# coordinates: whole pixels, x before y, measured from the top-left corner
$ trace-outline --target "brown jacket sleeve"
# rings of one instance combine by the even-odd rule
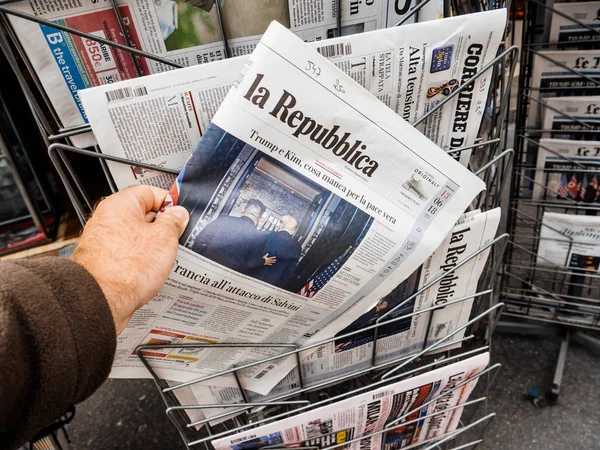
[[[58,258],[39,258],[41,259],[0,262],[0,449],[13,449],[28,440],[42,428],[59,418],[70,404],[80,402],[92,394],[108,376],[116,347],[116,333],[110,309],[98,284],[84,268],[70,260]]]

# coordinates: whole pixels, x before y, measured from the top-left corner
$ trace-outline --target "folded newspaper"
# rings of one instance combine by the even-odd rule
[[[307,386],[370,367],[373,360],[373,343],[375,336],[373,328],[347,337],[343,336],[374,325],[379,322],[403,317],[405,318],[382,326],[377,330],[376,364],[388,363],[422,350],[428,345],[432,345],[446,338],[438,351],[449,349],[461,344],[452,344],[464,337],[464,330],[449,338],[447,337],[468,322],[473,300],[467,299],[431,313],[415,314],[420,310],[435,306],[439,306],[475,293],[479,278],[485,266],[489,248],[452,273],[444,277],[436,284],[415,297],[419,288],[441,275],[453,269],[464,260],[481,249],[494,238],[500,219],[500,208],[484,212],[469,213],[461,218],[436,251],[416,270],[390,293],[382,298],[368,311],[336,334],[341,338],[323,345],[314,350],[301,352],[301,366],[303,382]]]
[[[600,140],[600,96],[583,96],[581,97],[560,97],[548,98],[546,102],[548,106],[544,111],[542,129],[547,130],[553,130],[544,133],[542,137],[558,139],[569,139],[589,141],[596,141]]]
[[[571,49],[586,49],[597,48],[600,37],[600,26],[598,22],[600,19],[600,2],[577,2],[555,3],[552,7],[558,12],[552,14],[550,33],[550,42],[554,43],[558,43],[558,48]]]
[[[543,216],[540,232],[540,239],[537,256],[537,264],[543,266],[549,265],[587,270],[596,272],[600,270],[600,217],[594,216],[565,214],[545,212]]]
[[[577,201],[588,203],[597,203],[600,199],[600,141],[581,141],[558,139],[540,139],[533,193],[533,199],[559,200],[572,202]]]
[[[223,59],[226,54],[218,19],[221,15],[230,55],[235,56],[251,53],[271,20],[277,20],[306,40],[320,40],[338,36],[336,2],[317,2],[310,0],[219,0],[220,14],[214,1],[204,0],[119,0],[118,5],[127,37],[123,33],[111,2],[94,0],[65,1],[61,0],[11,2],[11,8],[124,45],[128,45],[167,59],[185,67]],[[173,68],[159,62],[143,58],[134,59],[128,52],[44,25],[9,15],[10,22],[63,126],[67,127],[87,123],[87,118],[78,96],[79,90],[164,71]],[[344,0],[342,4],[341,33],[347,35],[393,26],[405,16],[416,1],[412,0],[359,1]],[[72,137],[75,145],[86,147],[95,144],[92,134]]]
[[[185,206],[191,214],[171,276],[157,298],[138,312],[120,338],[112,376],[149,376],[132,351],[141,343],[228,343],[249,342],[302,344],[322,329],[319,339],[336,333],[359,316],[411,274],[438,247],[457,219],[483,187],[483,182],[432,143],[354,81],[280,25],[273,23],[244,67],[240,77],[220,107],[172,189],[172,202]],[[184,382],[246,362],[280,354],[282,350],[271,346],[229,349],[212,347],[147,352],[161,377]],[[266,395],[295,365],[295,358],[278,359],[247,370],[242,377],[245,388]]]
[[[406,317],[410,314],[434,305],[438,306],[475,293],[479,277],[485,265],[489,250],[485,250],[455,272],[443,278],[441,282],[388,316],[385,320],[405,316],[403,320],[381,327],[378,334],[376,364],[392,363],[425,347],[428,324],[431,320],[434,338],[427,342],[432,344],[453,332],[468,321],[472,300],[466,300],[435,311],[432,318],[429,312]],[[496,209],[485,213],[474,211],[464,215],[432,256],[406,280],[368,312],[364,314],[338,335],[350,333],[372,325],[385,313],[414,295],[418,287],[449,270],[486,245],[494,237],[500,217],[500,210]],[[348,376],[357,371],[370,367],[373,356],[373,330],[318,347],[316,351],[301,352],[302,381],[305,387],[331,379],[336,376]],[[239,389],[221,386],[223,381],[217,380],[217,386],[191,385],[196,402],[191,404],[244,403],[244,397]],[[265,401],[280,395],[291,393],[301,388],[299,374],[295,368],[266,396],[261,396],[251,391],[244,392],[249,401]],[[436,351],[445,351],[460,345],[451,343],[463,336],[458,332],[453,339],[449,339]],[[228,410],[211,408],[202,411],[206,416],[224,415],[222,420],[232,415],[225,415]]]
[[[503,33],[506,16],[505,9],[424,23],[404,26],[310,44],[411,124],[445,98],[494,58]],[[240,57],[84,90],[78,93],[103,153],[177,170],[181,168],[207,128],[212,118],[248,58]],[[444,149],[456,149],[474,144],[481,122],[491,77],[491,71],[481,76],[474,89],[467,89],[458,97],[449,102],[419,128],[432,140]],[[146,184],[169,188],[175,177],[143,168],[108,162],[116,186],[122,188],[136,184]],[[467,164],[471,150],[458,152],[462,164]]]
[[[543,108],[536,100],[544,102],[550,97],[585,96],[600,95],[600,50],[566,51],[538,51],[533,54],[533,66],[531,80],[530,96],[533,100],[529,106],[527,123],[529,127],[540,127],[542,118],[541,113]]]
[[[323,448],[345,443],[364,436],[368,437],[348,444],[348,450],[365,450],[398,449],[424,443],[444,436],[457,428],[463,409],[455,407],[466,402],[477,382],[479,373],[487,367],[489,360],[489,352],[459,362],[322,407],[262,426],[211,441],[216,450],[231,450],[258,449],[266,447],[313,447]],[[379,433],[388,428],[387,434]],[[396,419],[399,426],[394,427]]]

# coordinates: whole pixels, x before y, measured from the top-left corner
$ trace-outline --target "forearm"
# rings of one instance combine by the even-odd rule
[[[84,400],[105,380],[109,373],[116,345],[116,334],[113,317],[102,291],[92,276],[75,262],[59,258],[0,262],[0,399],[0,442],[9,449],[17,446],[63,414],[69,405]]]

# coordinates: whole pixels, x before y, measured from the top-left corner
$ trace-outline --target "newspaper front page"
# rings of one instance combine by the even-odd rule
[[[440,103],[476,74],[495,57],[502,39],[506,21],[506,9],[492,11],[374,32],[335,41],[324,47],[319,47],[319,51],[385,104],[398,113],[403,119],[412,124]],[[444,150],[451,150],[474,144],[483,116],[492,73],[488,71],[417,128],[425,135]],[[450,153],[464,165],[468,164],[471,151]]]
[[[343,0],[341,4],[342,20],[341,36],[345,36],[395,26],[418,2],[414,0],[382,0],[378,1],[370,0]],[[306,42],[318,41],[338,37],[337,20],[338,14],[336,1],[288,0],[290,16],[290,29]],[[415,22],[416,18],[414,15],[404,23],[410,24]]]
[[[544,212],[540,233],[540,241],[537,256],[537,264],[541,266],[551,265],[592,271],[596,272],[600,270],[600,217],[596,216],[567,214]]]
[[[445,247],[438,264],[437,272],[431,271],[431,274],[448,271],[467,257],[488,244],[495,238],[501,215],[501,208],[496,208],[476,215],[470,215],[460,222],[444,243]],[[445,277],[437,284],[427,291],[427,295],[431,296],[431,306],[443,305],[453,300],[477,293],[478,281],[485,267],[491,249],[487,249],[454,272]],[[474,300],[471,298],[459,303],[447,306],[442,309],[434,311],[430,325],[430,331],[427,342],[427,346],[438,342],[468,322]],[[463,338],[466,330],[462,330],[446,341],[440,349],[447,350],[460,347],[460,343],[454,344]]]
[[[258,449],[271,446],[302,447],[315,446],[321,448],[343,443],[385,429],[396,419],[410,413],[397,427],[384,436],[380,434],[349,444],[349,450],[363,450],[398,449],[425,442],[452,431],[457,427],[463,408],[445,411],[466,401],[477,383],[476,377],[461,389],[451,390],[461,383],[474,377],[488,366],[489,354],[485,353],[480,355],[392,384],[322,407],[262,426],[212,441],[212,445],[218,450],[242,450],[248,448]],[[431,417],[425,417],[435,412],[441,414]]]
[[[570,2],[568,3],[555,3],[553,8],[557,11],[567,16],[567,18],[553,12],[550,33],[550,42],[555,43],[559,43],[558,48],[571,49],[590,49],[598,46],[600,26],[600,2]],[[579,23],[569,19],[569,17],[575,18]],[[582,23],[593,29],[587,28],[581,25]]]
[[[529,103],[527,127],[539,128],[542,120],[541,112],[543,107],[534,100],[546,102],[549,97],[580,96],[595,96],[600,95],[600,86],[592,80],[600,80],[600,50],[575,51],[565,50],[563,51],[540,51],[533,55],[533,64],[530,95],[533,100]],[[584,75],[588,78],[582,77],[577,73]]]
[[[421,24],[410,25],[364,34],[310,44],[411,124],[458,87],[467,73],[468,78],[495,56],[504,26],[505,16],[504,9]],[[179,170],[198,143],[213,116],[248,58],[240,57],[80,91],[80,97],[103,153]],[[446,104],[441,111],[419,128],[434,142],[446,149],[470,145],[475,141],[482,118],[482,105],[486,100],[490,78],[488,73],[478,80],[476,89]],[[108,162],[111,173],[119,189],[136,184],[147,184],[163,187],[171,186],[174,176],[132,166]],[[462,151],[459,156],[464,165],[468,160],[469,151]],[[475,51],[468,48],[482,48],[480,55],[469,55]]]
[[[386,313],[412,296],[423,286],[440,275],[451,270],[474,252],[483,247],[494,238],[500,220],[500,208],[483,213],[479,212],[463,216],[454,227],[437,250],[416,270],[390,293],[378,300],[377,304],[345,328],[337,332],[335,336],[341,336],[375,324]],[[379,327],[375,363],[380,364],[412,354],[423,349],[426,344],[432,344],[444,338],[468,321],[473,300],[472,299],[429,313],[425,313]],[[303,380],[306,386],[369,367],[373,359],[373,348],[374,330],[369,330],[351,337],[345,338],[320,346],[315,351],[306,351],[301,354],[301,365]],[[432,306],[441,305],[476,292],[477,284],[490,251],[486,250],[466,264],[385,318],[387,320],[407,315]],[[459,332],[439,349],[447,350],[449,345],[463,337],[464,333]]]
[[[67,127],[87,123],[87,117],[78,95],[79,90],[94,86],[110,84],[138,76],[133,58],[128,52],[43,25],[9,15],[10,21],[63,126]],[[196,2],[198,7],[184,1],[118,0],[119,8],[128,37],[133,47],[168,59],[184,67],[224,59],[225,53],[215,1]],[[276,20],[295,31],[306,40],[319,40],[337,36],[337,13],[334,2],[315,2],[311,0],[220,0],[222,18],[230,56],[250,54],[271,20]],[[30,0],[11,3],[11,8],[121,44],[128,45],[111,3],[106,0]],[[413,0],[362,1],[342,0],[342,34],[347,35],[392,26],[410,10]],[[170,66],[144,58],[136,58],[142,75],[171,70]],[[75,146],[86,147],[95,144],[92,133],[72,137]]]
[[[64,127],[79,125],[88,121],[78,94],[79,90],[95,86],[110,84],[138,76],[133,58],[128,52],[43,25],[9,15],[11,23]],[[141,0],[119,0],[119,9],[132,47],[166,58],[184,67],[224,59],[225,51],[215,2],[205,1],[203,7],[196,7],[186,2]],[[86,0],[73,1],[63,0],[30,0],[11,4],[11,8],[125,45],[127,41],[121,30],[117,17],[110,1]],[[289,26],[289,9],[285,0],[255,0],[250,6],[246,0],[228,0],[222,3],[222,15],[230,54],[234,56],[247,54],[251,52],[271,20],[277,20]],[[136,58],[142,76],[172,69],[172,67],[146,58]],[[85,147],[95,144],[92,133],[72,138],[76,145]]]
[[[533,193],[533,199],[563,200],[571,202],[580,201],[587,203],[597,203],[600,199],[600,141],[582,141],[555,139],[541,139],[536,167],[535,183]]]
[[[81,91],[80,96],[101,149],[103,153],[171,169],[180,170],[198,144],[213,117],[248,58],[239,57],[216,62],[190,67]],[[173,184],[175,176],[135,166],[107,161],[108,166],[117,187],[121,189],[134,185],[149,185],[169,189]]]
[[[544,109],[542,129],[547,130],[553,130],[544,133],[543,137],[548,138],[593,141],[600,140],[600,96],[593,97],[587,96],[582,97],[562,97],[548,98],[547,103],[548,107]]]
[[[131,352],[143,342],[252,342],[301,344],[324,328],[335,330],[340,317],[351,322],[376,302],[375,290],[385,295],[414,270],[437,248],[456,220],[484,185],[481,181],[281,25],[274,23],[246,64],[242,81],[229,93],[171,191],[172,201],[189,209],[192,218],[183,238],[172,274],[157,299],[141,310],[120,338],[113,376],[145,376],[145,370]],[[153,364],[165,378],[182,381],[245,361],[278,354],[282,350],[270,347],[228,350],[220,348],[189,351],[157,352]],[[243,377],[244,387],[264,395],[296,365],[293,360],[287,365],[273,363],[250,371]]]

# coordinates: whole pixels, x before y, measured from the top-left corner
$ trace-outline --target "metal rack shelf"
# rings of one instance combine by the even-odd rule
[[[563,334],[563,340],[551,390],[548,395],[551,402],[558,399],[569,341],[574,329],[600,330],[600,277],[597,272],[568,267],[568,260],[560,266],[537,255],[540,241],[554,240],[556,244],[562,243],[571,248],[573,239],[559,231],[561,238],[551,239],[541,236],[544,213],[549,212],[588,215],[595,215],[600,208],[600,203],[591,203],[578,199],[572,199],[549,188],[549,176],[554,173],[561,173],[568,169],[555,169],[539,168],[536,163],[539,147],[563,159],[566,165],[573,166],[568,171],[580,173],[598,173],[598,171],[557,153],[539,143],[540,138],[554,138],[558,134],[576,134],[580,140],[588,140],[599,133],[598,129],[563,111],[558,110],[532,95],[569,90],[574,96],[589,95],[600,95],[600,78],[583,73],[544,54],[540,50],[556,50],[559,44],[564,51],[571,46],[565,42],[544,42],[545,13],[556,14],[597,34],[600,32],[575,18],[560,12],[542,1],[525,0],[515,139],[515,160],[510,191],[510,207],[508,211],[508,230],[512,236],[507,249],[502,275],[501,298],[506,304],[505,316],[511,317],[512,322],[502,323],[501,330],[511,332],[537,334],[555,333],[556,329],[542,324],[553,323]],[[533,88],[531,80],[535,58],[547,61],[563,69],[579,82],[577,86]],[[531,110],[538,107],[546,108],[562,116],[573,124],[568,130],[545,129],[530,122],[528,116]],[[587,345],[600,348],[600,341],[590,336]],[[533,188],[541,190],[541,194],[533,196]]]

